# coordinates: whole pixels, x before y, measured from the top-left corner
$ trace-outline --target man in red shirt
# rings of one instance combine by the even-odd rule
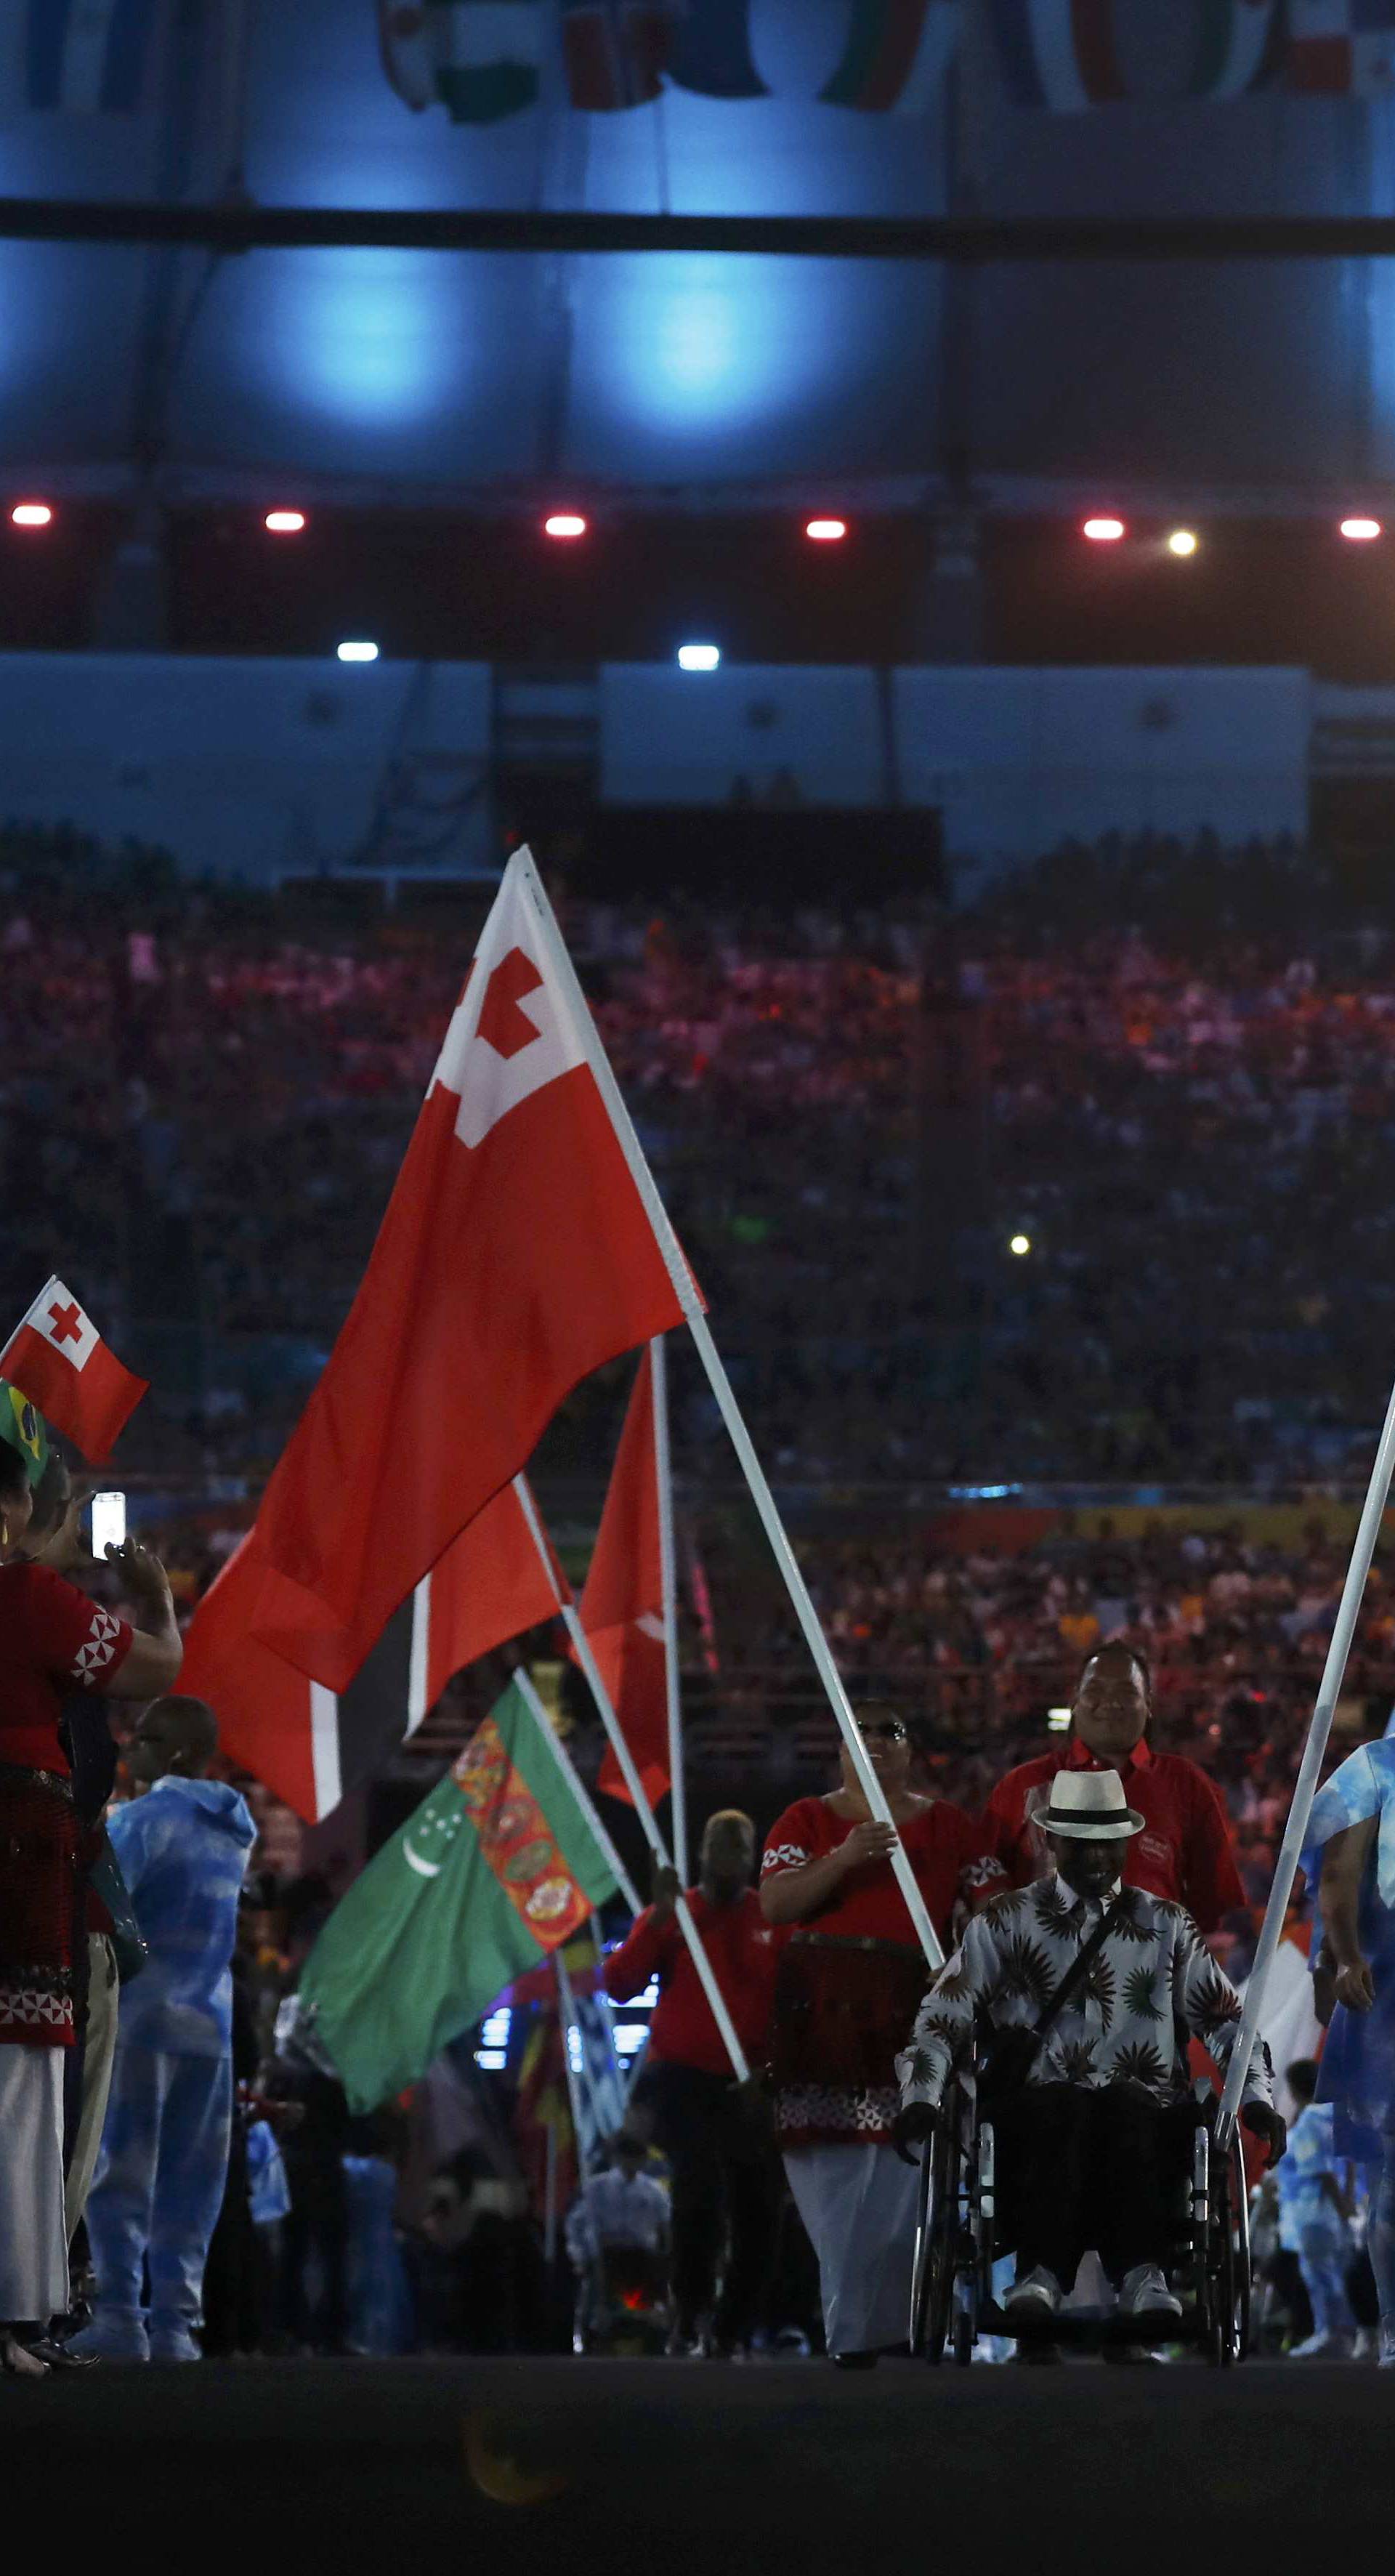
[[[641,1914],[625,1942],[604,1962],[604,1986],[614,2000],[631,2000],[657,1975],[660,1992],[634,2108],[647,2115],[672,2171],[673,2282],[676,2316],[671,2348],[725,2355],[749,2339],[770,2257],[779,2184],[773,2149],[755,2106],[735,2084],[727,2054],[675,1917],[679,1878],[671,1868],[656,1873],[655,1902]],[[691,1912],[743,2049],[754,2063],[764,2054],[779,1937],[767,1926],[751,1881],[757,1852],[753,1822],[739,1811],[722,1811],[710,1818],[701,1845],[699,1885],[687,1894]],[[716,2286],[724,2239],[727,2249],[720,2294]]]
[[[1227,1914],[1246,1909],[1246,1898],[1233,1855],[1225,1810],[1217,1790],[1202,1770],[1182,1756],[1153,1751],[1146,1738],[1151,1714],[1150,1675],[1143,1656],[1119,1641],[1109,1641],[1087,1659],[1074,1700],[1069,1734],[1063,1747],[1012,1769],[990,1794],[985,1815],[993,1846],[1016,1887],[1039,1877],[1050,1865],[1035,1814],[1049,1800],[1049,1784],[1060,1769],[1112,1769],[1122,1776],[1129,1806],[1144,1816],[1144,1830],[1129,1843],[1123,1883],[1184,1905],[1204,1934],[1214,1932]]]

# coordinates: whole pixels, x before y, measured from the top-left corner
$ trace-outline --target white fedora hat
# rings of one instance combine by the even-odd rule
[[[1128,1806],[1123,1785],[1115,1770],[1089,1771],[1063,1769],[1056,1774],[1050,1786],[1049,1802],[1038,1807],[1034,1820],[1044,1831],[1082,1839],[1115,1839],[1131,1837],[1144,1829],[1144,1816]]]

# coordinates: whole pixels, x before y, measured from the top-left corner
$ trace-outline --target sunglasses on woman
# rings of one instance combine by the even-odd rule
[[[861,1724],[859,1730],[864,1743],[876,1742],[903,1743],[907,1740],[905,1727],[899,1720]]]

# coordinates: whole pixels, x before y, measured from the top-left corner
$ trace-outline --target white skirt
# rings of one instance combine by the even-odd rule
[[[63,2099],[64,2050],[58,2047],[0,2043],[0,2323],[36,2321],[42,2324],[66,2311],[69,2299],[66,2231],[64,2214]]]
[[[903,2162],[888,2144],[811,2145],[789,2151],[783,2159],[791,2190],[818,2260],[825,2335],[830,2352],[888,2349],[909,2341],[918,2169]]]

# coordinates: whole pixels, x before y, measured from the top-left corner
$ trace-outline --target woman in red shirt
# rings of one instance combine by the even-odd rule
[[[153,1557],[133,1543],[116,1552],[128,1589],[151,1605],[150,1632],[142,1634],[49,1569],[19,1558],[32,1507],[32,1483],[46,1451],[42,1423],[27,1401],[0,1382],[0,2142],[0,2368],[10,2375],[43,2376],[45,2365],[18,2342],[12,2327],[63,2313],[69,2298],[64,2213],[62,2051],[73,2044],[73,1889],[79,1839],[68,1764],[58,1730],[64,1699],[77,1690],[145,1699],[169,1688],[178,1674],[182,1650],[167,1581]]]
[[[763,1860],[761,1902],[769,1923],[789,1928],[776,1983],[772,2053],[778,2132],[791,2189],[818,2258],[827,2346],[839,2367],[872,2366],[878,2351],[906,2341],[917,2178],[890,2144],[898,2100],[893,2061],[912,2024],[927,1980],[926,1962],[891,1865],[893,1831],[872,1819],[845,1746],[838,1790],[794,1803],[771,1829]],[[981,1832],[952,1803],[919,1795],[908,1786],[911,1754],[905,1726],[893,1709],[872,1703],[857,1711],[860,1732],[945,1952],[952,1950],[951,1919],[959,1902],[974,1903],[1007,1883],[1000,1863],[986,1855]]]

